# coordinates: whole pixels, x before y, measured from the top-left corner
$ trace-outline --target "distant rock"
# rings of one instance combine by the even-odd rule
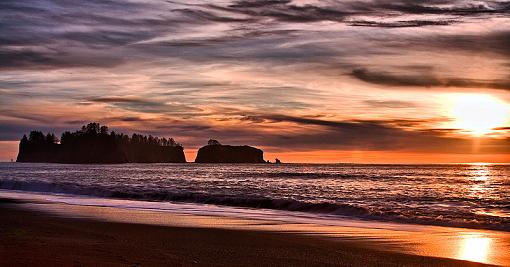
[[[265,163],[263,156],[263,151],[259,149],[249,146],[240,146],[222,145],[218,142],[212,139],[207,146],[201,147],[198,151],[197,156],[195,160],[196,163]]]

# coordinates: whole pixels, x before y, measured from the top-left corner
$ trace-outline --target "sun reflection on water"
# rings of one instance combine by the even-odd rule
[[[487,262],[489,252],[491,248],[492,239],[477,233],[473,234],[468,234],[464,236],[459,249],[459,254],[458,258],[464,260],[478,262]]]
[[[477,181],[486,181],[490,178],[491,172],[491,164],[487,163],[471,163],[469,168],[470,172],[469,173],[472,180]]]
[[[469,188],[469,195],[473,197],[480,198],[486,196],[491,190],[491,183],[492,169],[490,164],[472,164],[469,170],[468,179],[473,182]]]

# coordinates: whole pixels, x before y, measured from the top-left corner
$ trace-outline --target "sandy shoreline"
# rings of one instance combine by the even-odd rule
[[[347,239],[333,240],[320,236],[302,235],[294,233],[233,229],[224,229],[212,227],[186,227],[182,221],[180,226],[167,226],[104,221],[87,218],[74,218],[27,208],[26,204],[3,198],[0,205],[0,266],[7,266],[481,266],[481,264],[449,259],[413,255],[391,251],[381,250],[376,246],[367,246],[367,243]]]

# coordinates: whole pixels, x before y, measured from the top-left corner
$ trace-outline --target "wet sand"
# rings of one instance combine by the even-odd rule
[[[186,222],[189,218],[165,213],[166,219],[175,218],[175,226],[119,222],[91,219],[98,216],[85,215],[80,218],[34,209],[38,204],[28,204],[9,199],[0,199],[0,266],[484,266],[481,264],[464,261],[414,255],[381,249],[369,243],[346,239],[333,239],[318,235],[304,235],[287,231],[263,231],[240,229],[223,229],[219,227],[195,227],[196,223],[188,223],[194,227],[187,227]],[[123,210],[118,213],[123,216],[148,217],[155,214]],[[111,214],[113,209],[97,207],[90,209],[82,206],[83,211]],[[58,205],[59,210],[77,208],[81,207]],[[220,220],[218,224],[224,223]]]

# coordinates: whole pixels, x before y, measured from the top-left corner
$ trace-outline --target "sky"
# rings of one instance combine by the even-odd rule
[[[0,5],[0,160],[15,159],[19,138],[33,129],[60,133],[93,121],[107,125],[118,132],[151,134],[157,136],[172,137],[184,145],[188,161],[193,161],[197,149],[212,138],[225,144],[252,145],[264,149],[267,159],[279,158],[285,162],[435,163],[464,162],[510,162],[510,1],[420,0],[378,0],[310,1],[306,0],[220,1],[30,0],[1,0]]]

